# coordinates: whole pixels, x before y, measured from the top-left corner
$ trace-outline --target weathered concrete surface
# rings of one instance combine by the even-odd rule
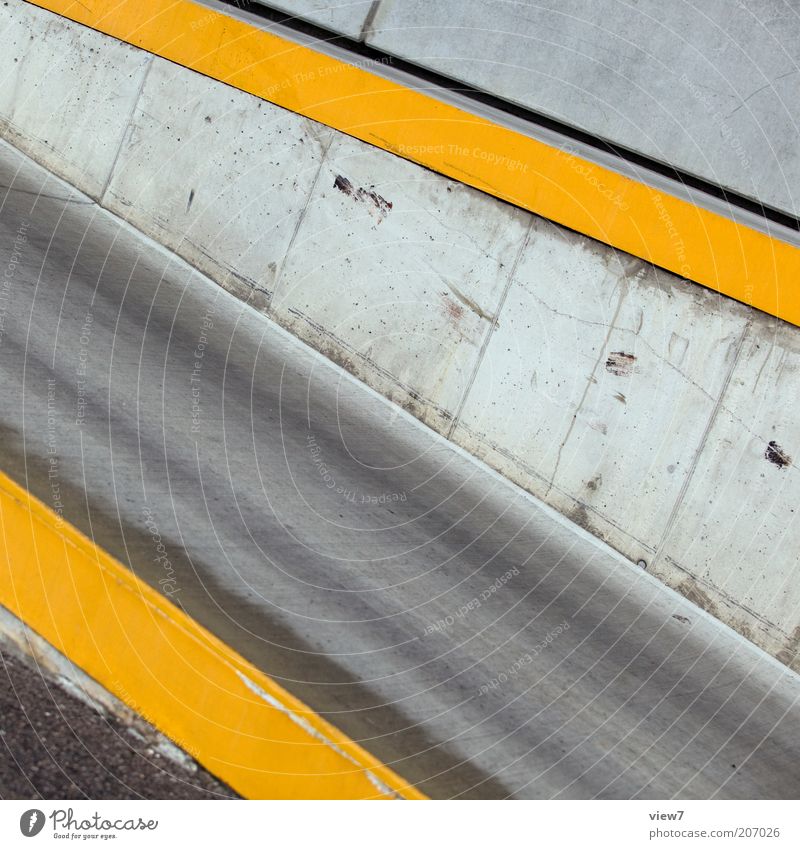
[[[105,187],[151,58],[148,54],[87,29],[65,24],[64,20],[34,6],[13,0],[0,8],[0,39],[4,47],[0,53],[0,117],[2,136],[95,199],[99,198]]]
[[[140,79],[141,91],[124,129],[99,121],[94,132],[118,140],[115,152],[93,171],[67,170],[69,177],[90,194],[105,179],[102,203],[385,395],[638,562],[796,668],[800,611],[796,602],[798,535],[791,511],[798,495],[796,466],[764,460],[773,440],[786,457],[798,456],[794,329],[477,192],[155,57]],[[103,70],[118,55],[137,68],[142,54],[22,3],[13,3],[0,11],[16,27],[65,34],[30,43],[29,54],[44,52],[65,72],[56,80],[67,92],[80,84],[84,71],[67,61],[75,41],[87,44]],[[41,114],[20,110],[8,139],[39,138]],[[64,169],[61,153],[36,145],[25,148],[54,170]],[[17,100],[35,97],[36,78],[24,75],[17,80]],[[777,381],[758,409],[738,381],[756,385],[760,393]],[[726,415],[752,429],[721,434]],[[766,485],[771,507],[765,515],[761,488]],[[120,82],[109,70],[108,86]],[[710,502],[718,509],[705,521]]]
[[[786,661],[797,665],[796,652],[800,644],[800,586],[797,563],[800,558],[800,476],[795,460],[800,439],[798,415],[800,408],[800,339],[794,329],[777,321],[762,319],[749,328],[726,392],[714,416],[697,463],[652,571],[674,586],[685,588],[689,596]]]
[[[0,347],[0,466],[196,618],[382,759],[433,796],[548,798],[796,798],[800,790],[800,678],[658,581],[477,462],[186,265],[2,145],[0,166],[0,248],[16,245]]]
[[[156,57],[135,108],[102,204],[173,250],[239,296],[262,308],[268,307],[279,271],[308,201],[325,152],[332,139],[333,131],[231,88],[216,83]]]
[[[454,435],[453,439],[635,560],[651,561],[690,472],[707,425],[722,392],[747,324],[747,309],[697,286],[677,286],[674,277],[641,262],[539,219],[533,229]]]
[[[271,313],[288,329],[409,410],[437,430],[446,433],[469,386],[530,224],[531,216],[362,143],[339,135],[325,159],[296,239],[285,263]]]
[[[454,0],[432,3],[421,0],[381,0],[367,40],[370,44],[643,153],[797,215],[800,211],[800,174],[798,62],[800,58],[800,19],[795,8],[784,0],[709,0],[701,4],[640,0],[634,4],[612,0]]]
[[[102,203],[222,283],[228,290],[271,315],[290,330],[440,431],[447,431],[468,388],[532,217],[475,191],[337,133],[245,94],[219,85],[208,95],[208,79],[156,58],[148,74]]]

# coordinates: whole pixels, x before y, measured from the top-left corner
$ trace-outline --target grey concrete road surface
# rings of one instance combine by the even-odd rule
[[[799,678],[647,575],[452,447],[194,271],[5,147],[0,155],[0,381],[0,466],[227,642],[420,788],[434,797],[603,798],[796,798],[800,791]],[[156,561],[155,533],[165,542],[170,563]]]

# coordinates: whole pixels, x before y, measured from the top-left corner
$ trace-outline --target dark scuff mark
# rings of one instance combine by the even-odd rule
[[[458,324],[464,313],[464,307],[463,307],[446,296],[443,296],[444,307],[447,315],[453,324]]]
[[[360,188],[359,191],[359,198],[367,197],[374,205],[380,216],[380,220],[384,219],[393,206],[392,202],[388,201],[373,191]]]
[[[586,483],[587,488],[593,491],[597,491],[602,484],[602,474],[598,474]]]
[[[371,186],[369,189],[363,187],[355,188],[349,179],[341,175],[336,175],[334,183],[334,187],[340,191],[358,202],[363,202],[367,203],[371,214],[377,218],[379,223],[384,220],[393,207],[393,203],[387,200],[375,192]]]
[[[621,352],[612,352],[609,356],[606,362],[605,367],[608,372],[617,376],[623,377],[632,374],[633,366],[637,358],[631,353]]]
[[[687,617],[677,614],[673,614],[672,617],[673,618],[685,624],[690,622],[690,621]]]
[[[354,192],[352,184],[349,180],[341,175],[336,175],[334,183],[334,187],[346,194],[350,196],[354,196]]]
[[[764,456],[770,462],[780,468],[782,468],[792,463],[791,457],[773,440],[768,443]]]
[[[716,605],[706,593],[690,578],[686,578],[676,589],[691,602],[717,618],[721,618],[718,613]]]
[[[195,190],[191,188],[189,195],[186,211],[188,213],[191,207],[193,200],[195,196]]]
[[[622,393],[615,393],[613,397],[624,405],[626,404],[626,396]]]
[[[588,506],[585,502],[577,501],[575,507],[566,514],[568,518],[588,532],[602,540],[605,541],[605,537],[602,531],[596,527],[591,520]]]
[[[786,644],[776,655],[777,659],[792,669],[796,671],[800,670],[800,626],[797,626],[787,640]]]

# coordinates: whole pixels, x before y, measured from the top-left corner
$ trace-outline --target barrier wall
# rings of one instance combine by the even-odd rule
[[[798,449],[798,330],[781,321],[342,133],[27,4],[14,1],[0,11],[7,51],[0,57],[0,75],[16,80],[16,95],[2,102],[3,136],[378,390],[610,544],[796,669],[800,621],[796,513],[800,482],[793,459]],[[97,155],[89,156],[76,140],[91,121]],[[94,105],[96,91],[114,108]]]

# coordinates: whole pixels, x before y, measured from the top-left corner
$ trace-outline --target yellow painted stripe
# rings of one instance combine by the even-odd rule
[[[425,798],[422,794],[199,625],[6,476],[0,472],[0,530],[3,544],[0,556],[0,602],[85,671],[192,754],[212,772],[248,798]]]
[[[38,5],[389,151],[576,230],[790,322],[800,325],[800,249],[626,177],[363,70],[186,0],[32,0]]]

